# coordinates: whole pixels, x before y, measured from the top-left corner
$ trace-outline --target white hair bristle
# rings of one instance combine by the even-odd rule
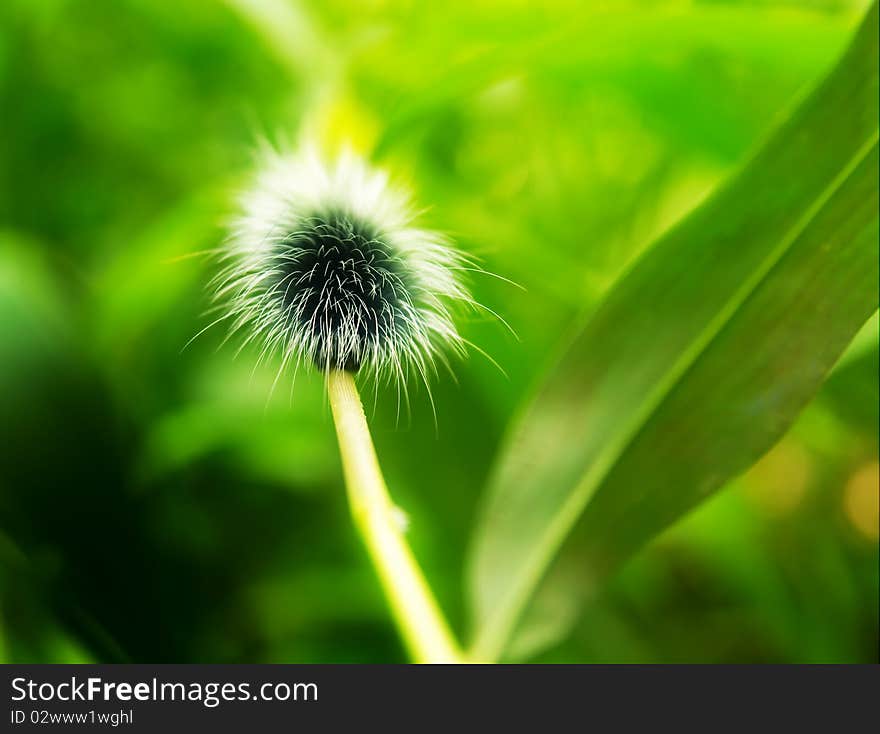
[[[214,282],[215,296],[222,302],[232,332],[247,330],[246,343],[257,339],[262,345],[264,355],[276,351],[282,356],[281,371],[290,364],[312,363],[325,372],[332,369],[359,370],[403,384],[412,368],[426,381],[437,358],[445,362],[445,350],[462,353],[465,345],[453,322],[449,308],[457,301],[474,304],[457,275],[470,264],[441,234],[412,226],[413,212],[407,195],[390,183],[385,172],[374,170],[352,153],[344,153],[328,164],[313,151],[285,154],[267,149],[253,186],[240,198],[240,214],[234,221],[224,251],[225,266]]]

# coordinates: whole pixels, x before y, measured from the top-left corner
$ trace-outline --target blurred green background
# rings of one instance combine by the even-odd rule
[[[277,364],[254,369],[254,354],[222,346],[223,329],[212,329],[184,350],[187,341],[209,322],[206,284],[216,266],[204,253],[217,247],[258,140],[349,142],[414,185],[428,224],[449,232],[490,270],[523,285],[525,291],[477,274],[470,282],[478,299],[506,316],[519,342],[491,319],[467,319],[461,331],[499,361],[506,377],[476,353],[434,384],[437,428],[424,390],[415,389],[410,415],[397,420],[395,395],[379,389],[371,421],[391,491],[410,517],[410,539],[457,631],[467,637],[461,574],[482,490],[505,425],[562,340],[636,255],[736,167],[772,126],[835,61],[867,5],[863,0],[712,2],[427,2],[248,0],[5,0],[0,5],[0,659],[9,662],[379,662],[405,659],[371,568],[350,526],[330,417],[319,378],[302,376],[269,395]],[[878,358],[876,318],[869,323],[796,425],[758,465],[635,557],[540,661],[639,662],[878,662]]]

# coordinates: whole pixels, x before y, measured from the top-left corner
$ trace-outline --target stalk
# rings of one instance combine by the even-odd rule
[[[394,507],[381,472],[355,382],[351,374],[340,370],[331,370],[327,378],[328,391],[340,449],[350,508],[355,526],[362,538],[379,578],[396,624],[414,663],[464,663],[464,658],[394,516]]]

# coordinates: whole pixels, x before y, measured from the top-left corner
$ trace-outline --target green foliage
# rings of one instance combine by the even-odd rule
[[[877,463],[877,327],[859,340],[775,448],[752,470],[647,545],[595,593],[585,570],[605,570],[598,542],[618,560],[693,502],[693,492],[741,471],[781,433],[870,308],[862,282],[876,275],[852,231],[876,196],[876,181],[851,177],[818,207],[830,177],[855,157],[864,123],[876,130],[876,112],[841,94],[820,140],[786,140],[797,160],[763,163],[790,180],[765,196],[767,228],[755,229],[736,247],[712,248],[701,228],[718,236],[754,216],[759,190],[738,178],[698,206],[740,166],[777,122],[840,58],[867,8],[865,0],[597,4],[559,0],[540,4],[244,0],[210,3],[151,0],[4,0],[0,13],[0,654],[17,661],[94,660],[324,662],[404,659],[375,580],[351,529],[322,381],[302,373],[270,394],[277,364],[259,364],[215,328],[183,348],[211,319],[204,287],[216,267],[203,253],[216,247],[257,138],[349,140],[414,185],[428,224],[450,232],[489,269],[524,286],[473,275],[475,296],[512,323],[519,341],[488,317],[463,319],[463,334],[491,354],[508,376],[477,354],[434,383],[438,429],[423,390],[399,419],[393,392],[366,388],[365,403],[391,492],[410,517],[411,544],[459,633],[469,626],[462,576],[488,477],[516,412],[585,322],[578,344],[599,345],[573,377],[574,393],[565,413],[579,431],[575,408],[602,400],[604,468],[583,514],[508,654],[575,661],[874,661],[877,647],[877,544],[866,485]],[[532,422],[550,451],[571,452],[558,481],[535,506],[535,522],[584,471],[591,443],[575,443],[562,424]],[[766,393],[772,368],[780,416],[748,430],[722,408]],[[688,245],[697,252],[664,265],[639,288],[635,277],[666,250]],[[631,498],[640,509],[620,534],[602,520]],[[840,197],[859,184],[868,187],[860,205],[839,216]],[[600,393],[583,389],[586,374],[612,381]],[[616,302],[628,321],[599,326]],[[816,359],[769,363],[795,349]],[[488,600],[501,577],[493,573],[479,591]],[[703,218],[720,200],[730,203],[722,218]],[[717,458],[718,476],[698,482]]]
[[[750,465],[776,441],[806,403],[860,327],[877,308],[878,214],[878,45],[876,4],[854,43],[832,75],[731,182],[661,239],[613,288],[550,375],[514,429],[494,477],[487,511],[478,535],[472,583],[478,624],[477,651],[490,659],[497,656],[544,571],[578,521],[584,541],[579,551],[582,585],[593,585],[632,551]]]

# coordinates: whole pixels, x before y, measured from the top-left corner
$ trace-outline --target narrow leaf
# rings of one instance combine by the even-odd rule
[[[576,530],[585,547],[581,583],[590,588],[633,551],[755,461],[781,436],[816,390],[856,332],[877,307],[878,210],[878,15],[875,3],[846,54],[829,76],[730,182],[650,248],[608,294],[515,425],[492,478],[488,501],[474,544],[470,580],[479,658],[493,659],[503,651],[527,603],[566,539]]]

